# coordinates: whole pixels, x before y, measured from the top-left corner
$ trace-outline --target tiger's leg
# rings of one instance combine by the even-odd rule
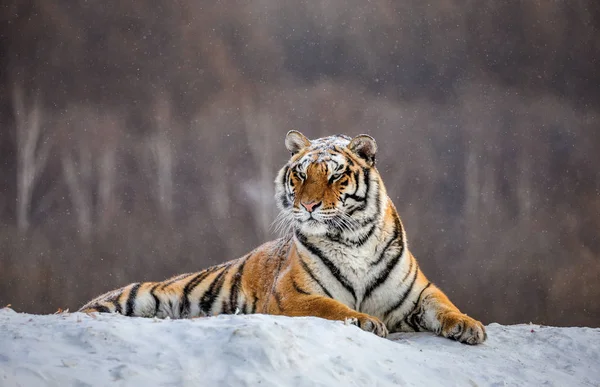
[[[460,312],[458,308],[453,304],[443,292],[434,285],[428,282],[421,291],[414,310],[408,315],[404,321],[415,330],[425,329],[447,338],[453,339],[463,343],[472,344],[478,344],[483,342],[488,338],[485,329],[482,323]]]
[[[387,337],[388,331],[384,323],[376,317],[363,313],[356,312],[345,305],[333,299],[324,296],[316,295],[298,295],[293,297],[279,298],[279,302],[270,303],[269,308],[269,314],[274,314],[290,316],[312,316],[332,320],[349,321],[366,331],[374,333],[381,337]]]
[[[313,316],[331,320],[348,321],[356,325],[363,330],[374,333],[381,337],[387,337],[388,331],[384,323],[376,317],[363,313],[358,312],[341,303],[329,297],[317,294],[312,294],[307,291],[308,287],[302,287],[297,283],[301,280],[291,278],[294,277],[289,273],[280,279],[278,285],[274,290],[270,298],[267,306],[269,314],[282,315],[293,317],[302,316]]]

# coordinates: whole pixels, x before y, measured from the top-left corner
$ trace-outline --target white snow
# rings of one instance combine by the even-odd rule
[[[258,386],[384,386],[388,385],[447,386],[500,386],[509,385],[600,386],[600,329],[584,328],[561,328],[532,325],[503,326],[495,323],[488,326],[488,342],[478,346],[468,346],[427,333],[395,334],[388,339],[382,339],[351,325],[314,318],[293,318],[262,315],[226,315],[188,320],[162,320],[124,317],[119,315],[89,315],[78,313],[41,316],[17,313],[8,308],[0,309],[0,386]]]

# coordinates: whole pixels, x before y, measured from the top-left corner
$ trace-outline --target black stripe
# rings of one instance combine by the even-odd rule
[[[109,313],[111,312],[109,308],[103,305],[97,305],[92,308],[94,309],[98,312],[103,313]]]
[[[274,290],[274,297],[279,311],[282,311],[281,300],[281,296],[277,290]]]
[[[201,283],[204,278],[209,275],[210,271],[206,270],[199,273],[188,282],[185,286],[182,292],[180,303],[180,309],[179,313],[180,317],[188,316],[191,311],[191,307],[190,304],[189,295],[193,289]]]
[[[428,282],[428,283],[422,290],[419,294],[419,296],[417,298],[417,303],[419,303],[420,298],[425,290],[433,284],[430,282]]]
[[[281,183],[284,188],[286,184],[288,179],[288,173],[290,170],[289,164],[284,166],[284,171],[282,175],[282,179]]]
[[[384,316],[384,320],[388,318],[389,314],[390,314],[396,309],[402,306],[414,286],[417,276],[419,269],[418,265],[414,265],[416,266],[414,275],[409,286],[406,289],[396,304],[389,309],[389,310],[385,312]],[[412,268],[412,264],[413,260],[411,260],[411,266]],[[405,277],[402,282],[406,279],[406,275]]]
[[[292,284],[294,288],[298,293],[306,295],[309,295],[310,293],[306,291],[301,288],[300,287],[297,283],[293,277],[292,278]]]
[[[359,197],[355,194],[359,191],[360,181],[359,176],[360,178],[359,170],[357,170],[352,172],[353,177],[354,175],[355,189],[353,193],[344,194],[347,199],[348,197],[358,201],[364,200],[364,198]]]
[[[378,223],[380,218],[384,215],[381,210],[381,187],[377,183],[377,189],[375,192],[375,197],[373,200],[375,204],[375,208],[374,215],[362,220],[359,224],[363,227],[370,223]],[[348,211],[348,214],[351,215],[360,210],[361,211],[366,210],[369,204],[369,195],[371,187],[369,180],[365,180],[367,187],[365,196],[364,200],[361,205]],[[368,169],[365,169],[365,179],[370,179],[370,174]],[[370,236],[369,234],[364,241],[361,237],[362,244],[361,242],[360,245],[364,244]],[[370,232],[374,231],[374,227],[372,231]],[[396,216],[397,219],[397,213]]]
[[[343,148],[336,148],[336,151],[344,156],[349,167],[353,167],[355,163],[352,159],[351,153],[347,151],[347,148],[345,147]],[[348,140],[352,140],[348,136],[342,135],[342,137]]]
[[[252,307],[250,311],[251,314],[256,313],[258,298],[256,297],[256,293],[254,293],[253,296]]]
[[[408,318],[405,318],[403,321],[408,325],[416,332],[419,332],[420,330],[419,325],[416,320],[416,315],[412,315]],[[400,325],[402,321],[399,321],[401,322],[397,325]]]
[[[236,272],[233,277],[233,282],[231,286],[229,305],[231,313],[235,313],[237,307],[239,295],[240,286],[243,274],[244,266],[247,260],[246,256]]]
[[[189,315],[191,311],[191,306],[189,296],[194,289],[200,284],[201,284],[204,279],[218,268],[218,266],[214,266],[195,275],[185,286],[182,293],[180,303],[180,317],[184,317]]]
[[[360,205],[347,212],[351,216],[356,212],[365,210],[368,204],[368,199],[371,188],[370,175],[370,170],[367,168],[363,168],[364,180],[366,186],[365,193],[365,197],[360,200],[354,199],[360,202]],[[358,190],[358,181],[357,184],[357,188],[356,193]],[[352,195],[355,196],[357,195]]]
[[[184,274],[178,275],[167,280],[163,282],[162,283],[162,287],[163,289],[173,283],[183,279],[191,275],[193,275],[193,273],[188,273]]]
[[[375,212],[375,217],[377,217],[376,221],[377,219],[378,221],[379,216],[384,216],[384,214],[382,214],[381,207],[381,187],[378,182],[376,183],[377,189],[375,193],[375,206],[376,204]]]
[[[394,213],[394,234],[392,239],[388,242],[378,258],[371,266],[375,266],[384,259],[385,253],[394,241],[399,240],[400,246],[400,250],[396,256],[388,262],[386,266],[372,282],[368,286],[361,302],[361,308],[364,301],[368,299],[372,292],[384,283],[389,277],[393,270],[399,262],[402,256],[405,251],[405,247],[402,238],[401,228],[402,226],[397,213]],[[413,261],[411,258],[409,269],[405,277],[402,281],[403,283],[412,269]]]
[[[403,243],[401,230],[402,226],[399,219],[398,215],[394,211],[394,229],[392,238],[389,240],[377,259],[369,265],[371,266],[375,266],[379,264],[384,258],[387,251],[390,247],[392,243],[400,238],[401,254],[404,249],[404,243]]]
[[[231,264],[223,269],[215,278],[210,285],[207,291],[202,296],[199,304],[200,310],[204,311],[208,315],[210,315],[211,310],[215,301],[218,297],[222,288],[225,279],[225,275],[231,267]]]
[[[391,273],[394,269],[400,260],[404,251],[403,247],[398,254],[391,260],[388,263],[375,280],[370,283],[366,290],[362,301],[361,302],[361,307],[364,302],[369,298],[373,291],[383,284],[389,277]],[[412,259],[409,266],[409,270],[403,279],[402,283],[405,281],[412,268]]]
[[[280,195],[279,200],[282,204],[282,207],[285,208],[289,208],[291,204],[287,197],[287,193],[284,192],[284,193]]]
[[[279,311],[282,311],[281,301],[281,297],[276,288],[277,287],[273,287],[273,293]],[[284,261],[283,259],[279,259],[279,264],[278,262],[277,270],[275,273],[275,281],[276,281],[279,275],[282,266]],[[278,250],[275,256],[279,256],[282,250],[285,246],[283,244]],[[265,306],[265,313],[268,313],[268,310],[269,298],[267,298],[267,302]]]
[[[375,230],[376,226],[374,223],[369,230],[365,235],[358,239],[358,240],[355,245],[359,247],[363,245],[370,239],[373,234]]]
[[[363,245],[370,237],[375,230],[375,228],[369,230],[366,236],[361,237],[358,241],[355,242],[351,240],[346,238],[342,239],[341,234],[343,230],[333,226],[333,227],[336,232],[336,234],[329,232],[325,235],[330,239],[335,242],[341,243],[349,247],[354,247],[358,245]],[[381,194],[380,190],[377,190],[375,199],[374,200],[376,204],[376,208],[373,216],[368,217],[357,222],[359,227],[364,227],[370,224],[374,224],[375,227],[379,220],[382,215],[381,208],[381,204],[380,200]],[[359,209],[359,207],[353,208],[346,210],[350,213]],[[342,203],[346,200],[342,198]],[[368,200],[366,198],[362,200]],[[401,229],[401,223],[400,226]]]
[[[356,295],[354,289],[349,282],[345,277],[333,263],[324,255],[320,249],[313,245],[309,243],[305,236],[298,231],[297,230],[296,234],[298,241],[308,249],[312,254],[316,256],[322,261],[332,274],[343,286],[353,296],[353,300],[356,301]]]
[[[378,180],[374,181],[376,188],[375,195],[375,199],[374,199],[376,207],[376,214],[380,214],[381,212],[381,187],[379,184]],[[368,200],[370,188],[370,180],[369,182],[368,189],[366,193],[367,202],[365,204],[365,210],[368,205]],[[370,179],[370,170],[366,168],[365,173],[365,179]]]
[[[134,312],[135,303],[135,299],[137,295],[137,293],[142,283],[138,283],[134,285],[130,291],[126,304],[126,315],[128,316],[132,316]]]
[[[293,204],[289,201],[288,196],[288,187],[287,183],[290,171],[291,171],[289,165],[285,165],[285,170],[283,174],[281,183],[283,190],[283,192],[280,198],[283,208],[288,208]]]
[[[314,280],[321,288],[324,292],[329,298],[333,298],[331,294],[326,288],[316,277],[306,263],[302,258],[300,258],[300,262],[304,270],[308,273],[312,280]]]
[[[344,194],[344,201],[349,198],[354,200],[357,202],[361,203],[367,200],[366,196],[364,197],[353,194]],[[355,191],[359,190],[358,189],[358,186],[357,188]]]
[[[363,227],[371,223],[375,223],[381,215],[381,213],[379,210],[379,204],[376,212],[373,216],[365,218],[359,221],[359,226],[362,227]]]
[[[232,314],[232,312],[230,310],[228,302],[226,300],[222,300],[221,307],[221,314]]]
[[[118,296],[118,297],[111,300],[111,302],[114,306],[117,313],[118,312],[119,314],[123,314],[122,312],[122,308],[120,303],[118,300],[120,297],[122,293]]]
[[[156,283],[150,290],[150,294],[153,298],[155,302],[155,308],[153,316],[157,316],[159,309],[160,305],[160,301],[158,297],[156,296],[155,291],[160,285],[161,287],[161,283]]]
[[[341,175],[337,178],[340,178],[342,174],[345,174],[345,171],[342,172],[340,168],[340,164],[335,160],[332,158],[330,158],[330,162],[331,162],[336,165],[331,169],[332,175],[328,180],[328,183],[331,184],[334,182],[334,176],[335,174],[339,174]],[[329,168],[326,168],[326,173],[328,169]]]
[[[424,312],[422,305],[423,304],[419,302],[424,291],[432,285],[432,283],[428,281],[428,284],[422,289],[417,298],[417,300],[413,309],[408,315],[412,316],[411,317],[411,321],[419,326],[420,326],[420,322],[422,318],[422,315]],[[419,309],[419,313],[415,313],[415,310],[418,305]]]
[[[367,232],[357,240],[345,238],[340,235],[341,230],[337,229],[335,230],[339,233],[337,235],[329,232],[325,236],[331,241],[342,244],[348,247],[359,247],[365,244],[370,238],[373,234],[376,228],[374,223]]]
[[[329,232],[326,233],[326,238],[333,242],[343,244],[350,247],[348,244],[346,244],[344,240],[341,236],[341,229],[335,229],[336,234]]]
[[[422,316],[424,312],[421,301],[420,300],[423,293],[432,283],[428,281],[428,284],[422,289],[417,298],[417,300],[413,309],[404,320],[416,331],[420,331]],[[418,306],[419,310],[415,311]]]

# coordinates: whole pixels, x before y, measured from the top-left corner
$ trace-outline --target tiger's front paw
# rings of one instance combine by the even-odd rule
[[[388,334],[387,328],[383,322],[376,317],[365,314],[361,314],[360,316],[351,319],[350,322],[365,331],[374,333],[378,336],[385,338]]]
[[[473,345],[482,343],[488,338],[485,329],[482,323],[462,313],[451,312],[445,314],[441,320],[442,325],[440,334],[445,337],[459,341],[459,342]]]

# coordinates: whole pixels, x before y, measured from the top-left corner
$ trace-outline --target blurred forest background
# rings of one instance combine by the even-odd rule
[[[175,0],[100,1],[96,0],[4,0],[0,10],[0,303],[28,313],[52,313],[60,307],[75,310],[85,301],[109,289],[139,280],[159,280],[237,257],[273,237],[270,225],[276,214],[272,180],[288,157],[283,141],[286,131],[296,128],[312,138],[338,133],[370,133],[379,143],[378,167],[406,225],[412,250],[429,277],[445,290],[462,310],[486,322],[600,326],[600,4],[597,0],[561,1],[388,0],[314,1],[265,0],[231,1]]]

